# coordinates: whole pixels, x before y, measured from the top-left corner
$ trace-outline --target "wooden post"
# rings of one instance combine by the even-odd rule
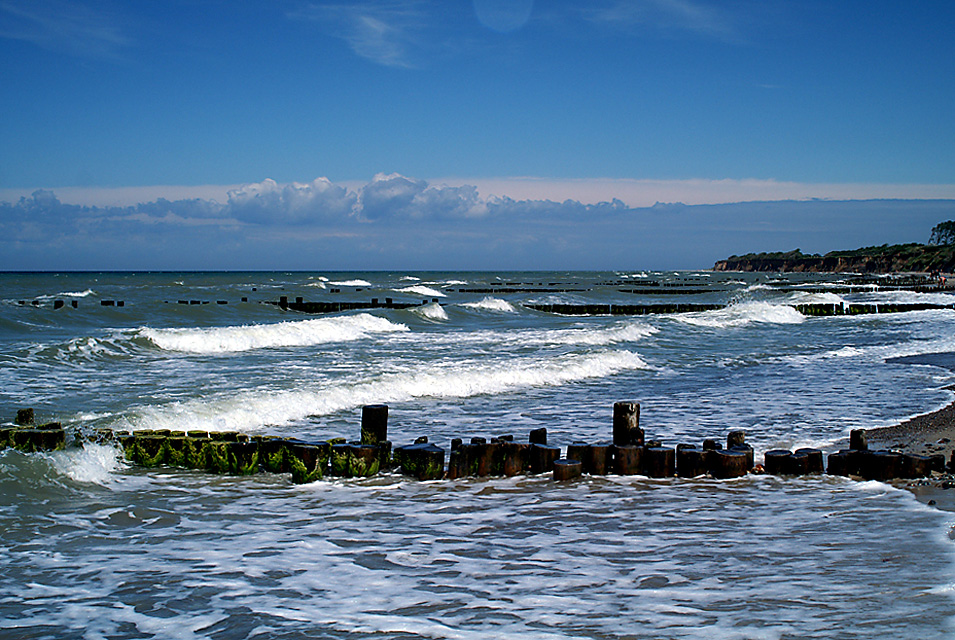
[[[614,470],[617,475],[637,475],[641,473],[643,469],[643,457],[644,447],[635,445],[614,445],[613,459],[614,461]]]
[[[502,448],[504,452],[504,465],[503,469],[504,475],[509,477],[525,473],[529,470],[530,444],[507,441],[502,444]]]
[[[903,458],[901,454],[885,451],[868,451],[861,456],[859,474],[867,480],[876,480],[883,481],[898,478],[902,469],[902,462]]]
[[[690,478],[705,475],[706,471],[706,466],[704,463],[704,452],[693,445],[687,444],[678,444],[676,448],[676,470],[677,476],[684,478]]]
[[[744,452],[733,450],[712,450],[707,457],[707,461],[711,464],[710,471],[714,478],[725,479],[739,477],[746,475],[747,469],[747,457]]]
[[[582,465],[580,461],[564,459],[555,460],[553,474],[554,480],[559,481],[567,481],[581,476],[582,472]]]
[[[812,448],[800,448],[795,451],[794,455],[805,454],[807,457],[806,473],[811,474],[820,474],[824,473],[823,453],[821,450]]]
[[[792,456],[792,451],[788,450],[777,449],[768,451],[764,454],[764,468],[767,474],[776,475],[780,475],[788,473],[789,458]]]
[[[731,449],[735,447],[745,445],[745,431],[738,430],[728,432],[726,449]]]
[[[553,471],[555,461],[560,458],[560,447],[537,444],[532,444],[530,448],[530,472],[533,474],[547,473]]]
[[[861,429],[850,430],[849,449],[863,451],[868,450],[866,430]]]
[[[366,405],[362,407],[361,428],[361,443],[364,444],[376,445],[381,442],[388,440],[387,432],[388,410],[388,405],[382,404],[375,405]]]
[[[529,443],[534,444],[543,445],[547,445],[547,432],[546,428],[542,427],[537,429],[531,430],[529,436]]]
[[[647,476],[653,478],[662,478],[675,476],[675,453],[674,449],[662,447],[648,447],[645,452],[644,459],[644,468]]]
[[[640,405],[635,402],[616,402],[613,407],[613,444],[618,446],[631,445],[636,445],[640,446],[644,444],[644,431],[639,427]]]

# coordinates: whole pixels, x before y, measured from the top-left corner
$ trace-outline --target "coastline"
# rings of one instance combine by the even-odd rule
[[[870,449],[891,449],[917,455],[943,454],[948,462],[955,452],[955,399],[950,404],[935,411],[919,415],[894,425],[867,430],[867,441]],[[932,478],[906,482],[901,486],[911,491],[919,501],[944,511],[955,513],[955,476],[948,474],[934,474]],[[936,366],[955,371],[955,353],[935,353],[889,359],[889,362]],[[955,392],[955,384],[944,388]]]

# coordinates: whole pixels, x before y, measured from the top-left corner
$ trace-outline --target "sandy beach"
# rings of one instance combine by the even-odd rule
[[[917,416],[893,426],[868,430],[867,434],[869,449],[890,449],[919,455],[943,454],[948,462],[955,451],[955,400],[952,403],[936,411]],[[919,500],[946,511],[955,512],[955,474],[935,474],[934,478],[917,481],[906,481],[903,486],[912,491]],[[937,353],[891,359],[891,362],[939,366],[955,371],[955,353]],[[955,391],[955,385],[945,388]]]

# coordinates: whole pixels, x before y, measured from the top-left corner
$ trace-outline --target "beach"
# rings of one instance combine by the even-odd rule
[[[868,430],[867,435],[870,450],[890,449],[918,455],[943,454],[947,462],[951,461],[955,447],[955,400],[943,408],[914,417],[892,426]],[[901,485],[913,492],[920,501],[945,511],[955,512],[955,477],[950,473],[935,473],[932,478],[915,481],[906,481]],[[934,353],[892,358],[889,362],[904,364],[935,366],[955,371],[955,353]],[[955,384],[944,388],[955,392]]]

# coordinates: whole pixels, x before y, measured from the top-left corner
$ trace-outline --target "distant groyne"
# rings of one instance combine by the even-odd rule
[[[455,479],[470,477],[505,477],[532,474],[552,474],[555,480],[569,480],[584,475],[638,475],[653,478],[692,477],[733,478],[755,473],[795,476],[824,473],[882,481],[900,478],[922,478],[954,468],[955,459],[947,464],[944,455],[923,456],[891,451],[869,451],[864,429],[850,432],[849,448],[825,456],[821,449],[775,450],[764,452],[762,464],[757,464],[754,449],[746,443],[744,431],[729,431],[724,442],[713,439],[667,447],[661,441],[646,439],[640,424],[640,404],[620,401],[613,406],[612,440],[599,443],[572,442],[562,448],[548,442],[546,428],[532,430],[524,443],[509,435],[452,439],[449,452],[422,436],[409,444],[393,447],[387,435],[388,405],[368,405],[362,408],[360,440],[349,442],[344,438],[313,442],[292,438],[224,432],[153,430],[132,431],[64,429],[60,423],[36,424],[32,408],[19,410],[15,423],[0,428],[0,448],[10,448],[29,453],[61,450],[88,442],[118,446],[127,460],[139,466],[191,469],[221,474],[246,475],[264,472],[290,474],[294,483],[308,483],[328,477],[352,478],[373,476],[383,472],[395,472],[423,480]]]

